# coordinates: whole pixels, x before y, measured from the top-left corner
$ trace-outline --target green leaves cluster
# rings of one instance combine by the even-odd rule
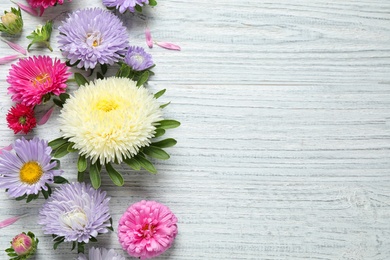
[[[155,0],[149,0],[149,6],[153,7],[157,5],[157,1]],[[142,6],[141,6],[137,4],[134,9],[138,12],[141,13],[142,13]]]
[[[41,26],[38,26],[30,35],[26,37],[27,39],[31,40],[31,43],[28,45],[27,50],[29,50],[32,45],[38,43],[43,44],[51,51],[53,51],[50,44],[50,39],[52,31],[52,27],[53,23],[52,21],[47,21],[45,25]]]
[[[130,66],[124,63],[120,63],[120,67],[116,74],[116,77],[125,77],[137,82],[137,86],[139,87],[145,84],[149,80],[150,76],[154,75],[154,72],[151,71],[151,69],[156,66],[154,65],[146,69],[141,71],[137,71],[133,70]]]

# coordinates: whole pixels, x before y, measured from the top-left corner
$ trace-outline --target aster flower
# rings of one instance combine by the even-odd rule
[[[10,243],[11,243],[11,247],[5,250],[10,258],[11,257],[12,260],[23,260],[27,259],[31,256],[36,252],[39,240],[38,240],[32,232],[28,232],[28,233],[23,232],[14,237]]]
[[[142,6],[149,4],[150,6],[154,6],[158,3],[154,0],[103,0],[103,4],[107,7],[110,8],[114,8],[118,9],[120,13],[123,13],[127,11],[133,12],[137,11],[142,12]]]
[[[107,233],[111,226],[111,218],[109,212],[109,202],[110,198],[106,197],[106,192],[92,188],[90,184],[78,183],[65,184],[56,189],[51,196],[42,207],[39,212],[39,218],[38,222],[42,227],[45,234],[52,234],[57,244],[63,242],[71,242],[81,244],[88,243],[90,240],[95,241],[98,234]]]
[[[17,64],[13,64],[6,81],[10,84],[8,91],[12,96],[12,100],[30,106],[34,106],[40,104],[44,100],[49,99],[51,94],[58,95],[65,92],[67,86],[66,82],[70,74],[65,63],[60,62],[57,58],[53,60],[47,56],[35,56],[19,60]]]
[[[122,256],[116,253],[113,249],[99,248],[91,247],[89,250],[89,252],[88,257],[83,254],[81,254],[79,255],[77,260],[124,260],[126,259]]]
[[[119,221],[118,232],[119,241],[122,246],[123,250],[127,251],[130,256],[137,257],[141,259],[147,259],[158,256],[166,251],[173,243],[178,231],[177,226],[177,217],[171,212],[169,208],[155,201],[147,201],[143,200],[130,206],[122,216]]]
[[[126,53],[128,46],[128,35],[126,29],[120,19],[110,12],[99,8],[90,8],[72,12],[59,28],[60,34],[58,37],[59,46],[64,56],[69,60],[70,64],[75,65],[79,68],[94,69],[97,64],[105,64],[112,65],[120,60]]]
[[[151,55],[145,52],[145,50],[141,47],[136,46],[133,46],[129,47],[128,51],[124,59],[125,63],[131,67],[134,71],[140,71],[145,70],[149,68],[154,65]]]
[[[54,6],[58,4],[62,5],[64,2],[64,0],[27,0],[28,3],[31,7],[36,8],[43,8],[45,9],[51,6]],[[68,1],[71,2],[71,0]]]
[[[28,106],[19,103],[18,105],[12,107],[9,111],[6,117],[6,119],[8,123],[8,127],[13,130],[15,135],[16,133],[22,132],[26,134],[32,130],[36,125],[36,119],[34,114],[34,110],[32,106]]]
[[[48,185],[54,182],[55,177],[61,175],[63,171],[55,169],[57,166],[57,162],[51,160],[51,153],[52,149],[48,146],[47,141],[35,137],[31,140],[27,140],[22,137],[22,138],[15,141],[12,146],[15,153],[11,151],[3,151],[0,155],[0,188],[6,188],[10,197],[17,198],[28,195],[34,196],[29,198],[35,198],[34,195],[38,195],[40,191],[46,195],[49,189]]]
[[[17,8],[11,8],[11,12],[5,11],[3,16],[1,16],[0,31],[5,32],[12,35],[17,34],[21,32],[23,28],[23,21],[20,8],[16,9]]]

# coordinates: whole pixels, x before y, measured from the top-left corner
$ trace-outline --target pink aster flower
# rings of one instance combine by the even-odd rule
[[[35,126],[36,128],[36,120],[34,112],[34,108],[31,106],[27,106],[23,104],[17,104],[10,109],[6,117],[7,123],[8,123],[8,127],[13,130],[15,134],[22,132],[26,134],[31,131]]]
[[[29,106],[34,106],[41,103],[43,98],[49,98],[51,94],[58,95],[65,92],[67,86],[66,82],[70,74],[65,63],[60,62],[57,58],[53,60],[47,56],[35,56],[19,60],[17,64],[13,64],[6,81],[10,84],[8,91],[12,96],[12,100]]]
[[[173,243],[178,231],[177,226],[177,217],[171,212],[169,208],[155,201],[147,201],[143,200],[130,206],[122,216],[119,222],[118,232],[119,242],[121,243],[123,250],[127,251],[130,256],[137,257],[142,260],[151,258],[159,255],[166,251]]]
[[[42,8],[46,9],[47,7],[56,5],[57,4],[61,4],[61,6],[64,2],[64,0],[27,0],[28,3],[31,7],[36,8]],[[68,1],[71,2],[71,0]]]

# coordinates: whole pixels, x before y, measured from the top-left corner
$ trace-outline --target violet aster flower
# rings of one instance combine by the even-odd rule
[[[93,69],[98,64],[107,64],[112,65],[120,60],[126,53],[128,46],[128,35],[126,30],[119,18],[110,12],[99,8],[86,8],[88,9],[79,10],[72,13],[68,17],[59,28],[60,34],[58,37],[59,46],[63,54],[70,62],[70,64],[77,65],[78,68]]]
[[[127,251],[129,255],[143,259],[148,259],[159,255],[166,251],[172,244],[177,234],[177,219],[168,207],[154,201],[147,201],[143,200],[130,206],[119,220],[118,234],[119,240],[122,246],[123,250]]]
[[[130,66],[133,70],[137,71],[141,71],[146,69],[154,65],[151,55],[145,52],[145,50],[141,47],[136,46],[133,46],[129,47],[128,51],[124,59],[125,63]]]
[[[81,254],[79,255],[77,260],[124,260],[126,259],[122,256],[116,253],[113,249],[99,248],[91,247],[89,250],[88,257],[83,254]]]
[[[16,198],[24,195],[37,194],[42,190],[48,191],[48,188],[46,184],[50,184],[54,182],[54,177],[62,174],[62,171],[53,169],[57,166],[57,162],[51,162],[52,157],[50,156],[52,149],[48,145],[47,141],[35,137],[31,140],[27,140],[22,137],[13,143],[13,149],[15,153],[4,151],[0,154],[0,188],[6,188],[10,197]]]
[[[111,226],[110,222],[109,203],[110,198],[106,198],[106,192],[93,189],[90,184],[80,183],[73,183],[69,184],[64,184],[54,191],[51,196],[42,207],[39,212],[39,219],[38,223],[43,226],[43,230],[45,234],[51,234],[57,237],[63,237],[65,241],[70,242],[88,243],[91,238],[95,238],[100,233],[107,233]]]
[[[107,7],[114,7],[119,10],[120,13],[123,13],[127,11],[128,10],[131,12],[135,12],[135,6],[137,5],[142,6],[145,4],[149,4],[149,0],[103,0],[103,4]]]

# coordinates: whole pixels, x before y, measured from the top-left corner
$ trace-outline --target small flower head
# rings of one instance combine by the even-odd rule
[[[65,92],[67,86],[66,82],[70,74],[66,65],[66,64],[57,59],[52,60],[49,56],[34,56],[28,58],[22,59],[16,64],[12,64],[7,81],[10,85],[8,91],[12,96],[12,100],[30,106],[34,106],[49,98],[51,94],[58,95]]]
[[[22,131],[25,135],[26,134],[32,130],[36,125],[36,120],[33,107],[18,103],[15,107],[14,105],[9,111],[6,117],[6,119],[8,123],[8,127],[13,130],[15,135],[16,134]]]
[[[27,0],[28,3],[31,7],[36,8],[42,8],[46,9],[47,7],[54,6],[58,4],[62,5],[64,2],[64,0]],[[71,0],[68,1],[71,2]]]
[[[99,248],[91,247],[89,250],[88,257],[83,254],[81,254],[79,255],[77,260],[125,260],[125,257],[122,256],[116,253],[113,249]]]
[[[5,11],[3,16],[1,16],[0,31],[5,32],[12,35],[17,34],[21,32],[23,28],[23,21],[20,8],[16,9],[17,8],[11,8],[11,12],[9,12]]]
[[[145,52],[145,51],[142,47],[132,46],[128,49],[128,51],[124,59],[125,63],[130,66],[133,70],[137,71],[141,71],[149,68],[154,65],[151,55]]]
[[[27,259],[34,254],[37,248],[39,240],[38,240],[32,232],[28,232],[27,234],[23,232],[12,239],[10,248],[6,249],[6,251],[10,257],[13,257],[10,259],[17,260],[22,260]],[[17,255],[15,258],[15,254]]]
[[[148,259],[159,255],[165,252],[173,243],[178,231],[177,226],[177,217],[172,213],[168,207],[154,201],[141,201],[130,206],[122,216],[119,221],[118,234],[120,244],[121,243],[123,250],[127,251],[130,256],[137,257],[141,259]]]
[[[88,184],[82,183],[72,183],[62,185],[53,192],[51,196],[42,207],[39,212],[39,219],[38,223],[42,226],[45,234],[51,234],[57,237],[63,237],[65,242],[71,242],[88,243],[91,238],[96,238],[99,233],[107,233],[111,226],[110,222],[109,205],[109,198],[106,197],[106,192],[100,190],[96,190]]]
[[[126,53],[128,46],[128,35],[126,29],[120,19],[109,11],[98,8],[90,8],[72,12],[59,28],[60,34],[58,37],[59,46],[63,54],[70,62],[70,64],[75,65],[79,68],[94,69],[97,64],[105,64],[112,65],[120,60]]]
[[[0,155],[0,188],[6,188],[10,197],[17,198],[26,195],[37,194],[42,190],[48,191],[47,183],[48,184],[54,183],[54,177],[62,174],[62,170],[56,170],[57,164],[55,161],[51,161],[51,153],[52,149],[48,145],[47,141],[35,137],[31,140],[27,140],[23,138],[16,140],[13,144],[14,153],[7,151],[3,151]]]
[[[114,8],[118,9],[120,13],[123,13],[127,11],[133,12],[138,11],[142,11],[142,6],[149,4],[149,5],[154,6],[158,3],[154,0],[103,0],[103,4],[107,7],[110,8]]]
[[[32,41],[31,42],[26,49],[29,50],[32,45],[37,43],[40,44],[44,44],[50,51],[54,51],[53,50],[50,45],[50,39],[52,31],[52,21],[48,21],[45,25],[38,25],[36,29],[28,36],[25,38],[27,38]]]

